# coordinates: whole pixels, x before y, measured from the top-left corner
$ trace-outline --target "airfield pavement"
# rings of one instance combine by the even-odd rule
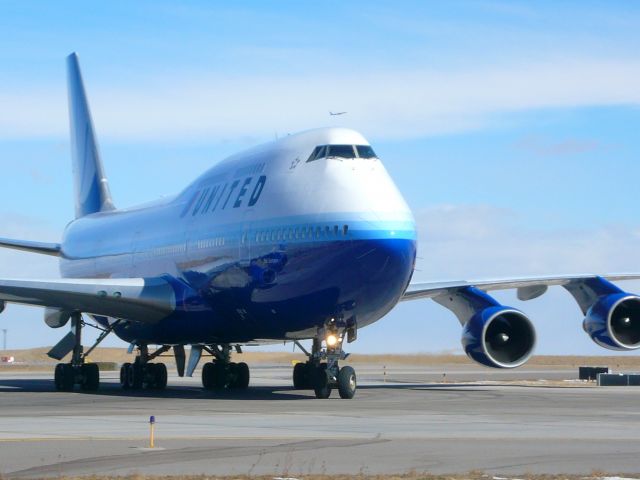
[[[291,366],[260,365],[253,367],[249,391],[216,393],[201,390],[199,377],[187,378],[170,377],[167,391],[125,392],[119,388],[116,372],[104,372],[102,388],[98,393],[54,393],[50,373],[0,372],[0,473],[9,478],[142,474],[156,475],[231,475],[380,474],[410,472],[459,473],[477,469],[496,475],[548,473],[640,472],[640,387],[598,387],[573,380],[578,371],[536,366],[513,371],[496,371],[462,365],[439,365],[433,368],[399,365],[388,368],[386,378],[379,366],[358,365],[359,389],[354,400],[341,400],[335,390],[330,400],[316,400],[311,391],[295,391],[290,386]],[[155,449],[148,449],[149,415],[156,416]]]

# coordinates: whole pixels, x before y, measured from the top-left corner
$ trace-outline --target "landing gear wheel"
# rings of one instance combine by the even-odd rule
[[[314,369],[313,374],[313,385],[316,398],[321,399],[326,399],[330,397],[332,390],[326,371],[327,366],[324,362]]]
[[[293,373],[293,384],[295,389],[305,390],[311,388],[311,376],[312,368],[311,364],[307,363],[298,363],[294,366]]]
[[[132,364],[128,362],[126,362],[121,366],[120,373],[120,383],[122,388],[125,389],[130,389],[131,385],[129,384],[129,380],[128,371]]]
[[[229,380],[229,376],[227,367],[224,363],[218,362],[214,362],[212,370],[212,382],[213,388],[217,390],[221,390],[228,386]]]
[[[153,379],[153,383],[151,387],[152,388],[160,390],[164,390],[167,385],[167,381],[168,377],[166,365],[163,363],[159,363],[155,364],[148,364],[149,367],[152,367],[151,371]]]
[[[66,364],[60,363],[56,365],[54,377],[54,382],[57,390],[62,391],[72,391],[74,386],[75,380],[75,373],[73,368],[71,364]]]
[[[244,389],[248,388],[250,380],[250,373],[249,368],[247,364],[243,362],[236,364],[233,370],[234,376],[233,382],[231,386],[237,389]]]
[[[202,371],[202,379],[203,387],[209,390],[214,388],[214,376],[213,378],[214,370],[214,363],[210,362],[204,364]]]
[[[94,391],[98,390],[99,386],[99,368],[97,364],[89,363],[91,364],[84,364],[80,367],[81,377],[81,386],[82,390],[89,391]]]
[[[357,387],[356,374],[354,368],[348,366],[340,368],[337,381],[339,394],[342,399],[352,399],[356,392]]]
[[[130,389],[138,390],[142,388],[144,378],[143,373],[143,369],[141,364],[137,362],[128,365],[127,371],[127,382]]]

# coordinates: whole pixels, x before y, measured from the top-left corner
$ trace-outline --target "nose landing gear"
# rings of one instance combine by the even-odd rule
[[[293,373],[293,383],[295,389],[313,389],[317,399],[324,399],[329,398],[333,389],[337,387],[340,397],[344,399],[350,399],[354,397],[357,389],[357,377],[354,369],[349,366],[339,367],[339,360],[345,360],[348,356],[342,349],[342,344],[346,337],[354,339],[355,335],[347,329],[337,330],[334,323],[330,322],[327,327],[314,338],[311,353],[305,350],[299,342],[294,342],[308,357],[308,361],[304,363],[299,363],[294,366]]]

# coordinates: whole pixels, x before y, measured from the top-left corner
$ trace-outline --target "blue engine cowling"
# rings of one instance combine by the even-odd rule
[[[536,334],[532,323],[523,313],[513,308],[498,305],[485,308],[475,313],[466,323],[463,328],[462,339],[462,344],[467,355],[475,361],[483,365],[496,368],[513,368],[523,365],[530,357],[536,344]]]
[[[603,296],[588,310],[582,326],[595,343],[603,347],[613,350],[632,350],[640,348],[640,297],[623,292]]]

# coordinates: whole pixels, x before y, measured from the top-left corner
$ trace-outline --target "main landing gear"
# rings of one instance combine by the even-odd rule
[[[339,367],[339,360],[347,359],[348,354],[343,353],[342,346],[345,337],[350,341],[355,340],[355,327],[340,329],[335,319],[331,319],[324,328],[313,340],[312,351],[308,352],[296,341],[297,346],[308,356],[308,361],[304,363],[299,363],[294,366],[293,373],[293,383],[295,389],[313,389],[317,398],[326,399],[331,395],[333,388],[337,387],[340,397],[344,399],[350,399],[354,397],[357,389],[357,380],[355,370],[349,366]]]
[[[167,369],[164,363],[151,363],[151,361],[172,347],[166,345],[159,348],[153,353],[149,353],[148,345],[138,345],[139,354],[133,363],[126,362],[121,366],[120,373],[120,383],[123,389],[129,390],[150,389],[161,390],[166,388],[167,384]]]
[[[77,312],[71,315],[71,323],[72,331],[59,342],[47,355],[59,360],[72,351],[71,363],[60,363],[55,366],[54,381],[56,389],[60,391],[72,391],[78,384],[83,391],[94,391],[99,388],[100,376],[98,365],[85,362],[88,356],[115,327],[117,323],[106,329],[94,326],[102,331],[94,344],[84,353],[82,343],[82,330],[85,325],[81,313]]]
[[[213,356],[216,360],[204,364],[202,370],[202,381],[204,389],[213,390],[236,389],[242,390],[248,388],[250,380],[250,373],[248,365],[244,362],[236,363],[230,361],[231,345],[214,345],[202,348]],[[241,353],[240,347],[236,347],[236,350]]]

